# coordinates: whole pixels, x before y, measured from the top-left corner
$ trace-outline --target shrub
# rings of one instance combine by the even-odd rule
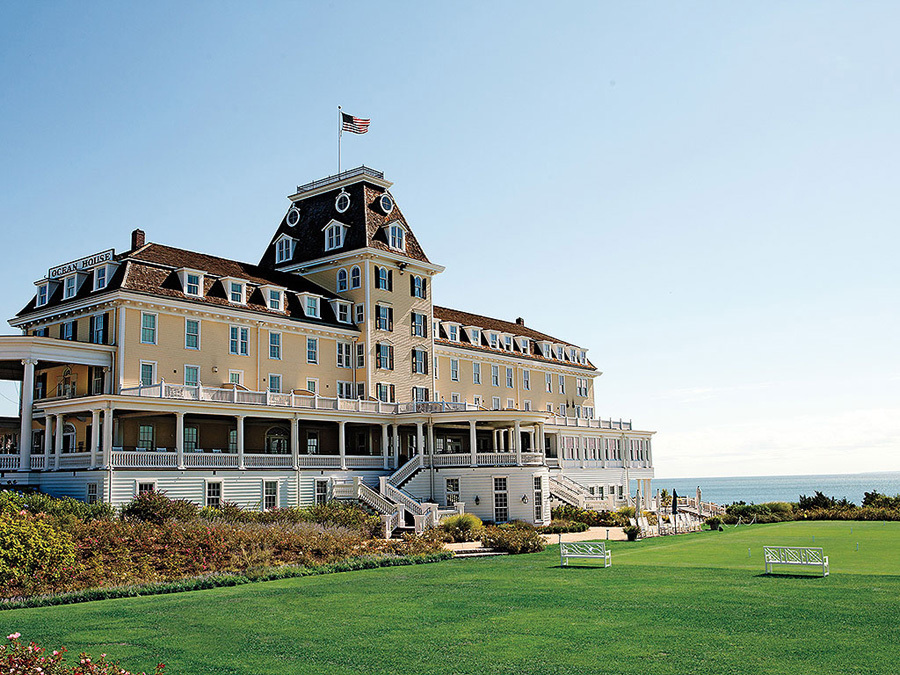
[[[540,532],[544,534],[556,534],[572,532],[582,532],[588,530],[588,525],[582,522],[565,520],[553,520],[551,523],[539,529]]]
[[[800,510],[825,509],[844,509],[853,507],[855,505],[845,499],[837,500],[833,497],[829,497],[825,495],[820,491],[816,491],[812,497],[801,495],[799,499],[798,506]]]
[[[862,506],[886,509],[896,509],[900,510],[900,494],[892,497],[880,493],[876,491],[866,492],[862,501]]]
[[[540,535],[534,528],[510,527],[505,528],[494,526],[483,528],[480,536],[483,546],[514,554],[537,552],[544,550],[544,542]]]
[[[0,490],[0,512],[13,512],[26,511],[34,514],[43,513],[63,522],[76,518],[81,520],[110,519],[114,517],[116,512],[114,507],[106,503],[100,502],[89,504],[69,497],[57,498],[38,492],[25,493],[11,490]]]
[[[439,529],[447,535],[450,541],[455,542],[459,542],[474,541],[483,526],[482,520],[475,515],[470,513],[463,513],[445,517],[440,522]]]
[[[717,516],[713,516],[706,519],[705,524],[712,530],[717,530],[722,523],[722,519]]]
[[[630,506],[624,506],[617,509],[616,513],[622,516],[626,519],[635,518],[635,508]]]
[[[174,520],[187,522],[197,520],[199,508],[195,503],[185,500],[171,500],[162,493],[154,490],[142,493],[122,507],[122,516],[127,519],[131,519],[158,524],[161,524],[168,520]]]
[[[41,516],[33,516],[24,511],[18,514],[4,513],[0,514],[0,584],[17,583],[31,579],[45,579],[53,581],[70,572],[71,567],[75,560],[75,546],[70,535],[55,528]]]
[[[378,536],[383,530],[383,526],[379,517],[371,514],[357,504],[334,501],[330,501],[325,504],[313,506],[306,510],[304,518],[312,522],[327,525],[356,529],[364,532],[371,537]]]
[[[47,675],[82,675],[88,673],[99,675],[132,675],[116,662],[108,661],[104,653],[97,661],[83,651],[80,655],[78,664],[69,667],[65,660],[65,655],[68,650],[63,646],[48,655],[45,649],[32,642],[26,644],[20,640],[21,634],[17,632],[7,636],[8,644],[0,646],[0,661],[8,673],[43,673]],[[154,672],[159,675],[163,672],[164,664],[159,663]]]
[[[567,520],[581,522],[593,527],[616,527],[628,525],[628,520],[619,513],[607,511],[598,511],[587,509],[582,509],[569,505],[564,505],[551,510],[551,517],[555,520]]]
[[[624,532],[626,536],[628,541],[635,541],[640,533],[640,529],[638,527],[629,525],[623,528],[623,532]]]

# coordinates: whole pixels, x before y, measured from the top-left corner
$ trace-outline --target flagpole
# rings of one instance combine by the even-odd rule
[[[341,146],[342,128],[341,107],[340,105],[337,107],[338,111],[338,127],[339,131],[338,138],[338,174],[340,174],[341,168]]]

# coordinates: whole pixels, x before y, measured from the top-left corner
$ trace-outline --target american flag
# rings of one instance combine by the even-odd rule
[[[370,123],[370,119],[359,118],[342,112],[342,130],[359,134],[363,134],[367,132]]]

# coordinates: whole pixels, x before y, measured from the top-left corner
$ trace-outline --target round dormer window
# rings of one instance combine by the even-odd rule
[[[389,214],[392,210],[394,206],[393,200],[389,195],[385,193],[380,197],[379,202],[380,207],[385,214]]]
[[[289,227],[295,227],[299,223],[300,219],[300,211],[296,207],[292,207],[288,212],[286,218],[286,222]]]
[[[348,193],[343,190],[336,198],[335,206],[336,210],[340,213],[344,213],[349,209],[350,203],[350,197]]]

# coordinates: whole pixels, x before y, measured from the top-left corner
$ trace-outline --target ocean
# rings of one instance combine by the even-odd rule
[[[873,490],[892,496],[900,494],[900,472],[879,472],[873,473],[814,475],[730,477],[678,478],[674,479],[656,478],[652,480],[653,494],[658,489],[666,489],[671,493],[673,489],[681,496],[694,496],[699,485],[703,500],[725,505],[738,501],[749,503],[761,503],[775,501],[797,502],[800,495],[812,496],[817,490],[837,499],[845,498],[857,505],[861,505],[864,494]]]

